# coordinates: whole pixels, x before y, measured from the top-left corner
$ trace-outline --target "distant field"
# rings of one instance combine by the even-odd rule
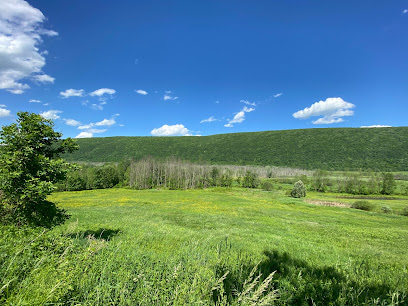
[[[408,261],[408,218],[400,215],[361,211],[349,208],[320,206],[285,196],[285,187],[281,190],[267,191],[238,188],[216,188],[182,191],[113,189],[55,193],[49,198],[73,215],[65,225],[52,230],[45,246],[51,245],[43,257],[33,258],[32,269],[21,276],[15,271],[0,282],[0,288],[10,281],[13,286],[7,300],[9,304],[27,304],[53,302],[93,304],[156,304],[211,304],[217,301],[237,304],[239,293],[244,292],[244,283],[253,268],[262,273],[261,281],[273,271],[277,271],[271,283],[279,292],[278,304],[306,304],[327,305],[331,302],[337,305],[389,303],[398,301],[407,304],[408,273],[406,269]],[[0,255],[13,250],[16,254],[10,267],[20,272],[20,261],[28,262],[27,254],[34,254],[35,242],[39,233],[32,233],[16,245],[10,244],[6,250],[0,248]],[[347,203],[351,201],[337,198],[336,194],[309,193],[307,201],[334,201]],[[408,204],[408,196],[386,202],[397,211]],[[59,240],[55,238],[60,232],[67,239],[59,251]],[[18,283],[13,283],[12,277],[21,277]],[[0,232],[3,244],[7,236]],[[265,292],[272,292],[270,285]],[[6,293],[2,290],[0,300]],[[224,280],[218,281],[228,272]],[[247,294],[253,297],[253,290]],[[87,238],[91,233],[95,238]]]
[[[117,137],[78,139],[79,151],[66,155],[67,159],[71,161],[102,162],[118,162],[126,158],[139,159],[150,156],[160,159],[175,157],[192,162],[229,165],[262,165],[291,167],[307,169],[342,170],[351,170],[370,169],[376,171],[408,171],[408,127],[393,127],[391,128],[331,128],[307,129],[224,134],[200,137]]]

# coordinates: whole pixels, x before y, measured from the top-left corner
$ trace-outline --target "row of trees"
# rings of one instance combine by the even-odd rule
[[[248,188],[257,188],[260,184],[259,176],[257,172],[248,170],[243,167],[239,170],[236,166],[233,166],[234,171],[228,166],[221,166],[199,165],[177,159],[170,159],[162,162],[152,158],[146,158],[139,161],[124,161],[118,164],[107,164],[99,166],[83,165],[80,170],[70,172],[65,180],[57,185],[58,191],[74,191],[92,189],[112,188],[116,186],[127,186],[131,188],[138,189],[166,188],[171,189],[187,189],[206,188],[211,186],[224,187],[231,187],[234,183],[240,186]]]
[[[340,174],[338,174],[334,177],[330,177],[329,173],[325,171],[317,170],[311,178],[302,178],[303,182],[308,182],[309,189],[314,191],[323,192],[327,191],[360,195],[381,194],[388,195],[395,194],[396,190],[396,182],[392,173],[357,173],[353,172],[351,173],[347,172]],[[402,193],[408,193],[408,187],[406,190],[402,190]]]

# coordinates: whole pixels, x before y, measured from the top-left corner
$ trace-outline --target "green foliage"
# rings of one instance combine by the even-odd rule
[[[19,224],[30,223],[49,226],[54,221],[58,223],[64,219],[64,214],[51,203],[46,201],[46,197],[55,189],[54,184],[64,179],[69,169],[73,166],[65,162],[60,156],[65,152],[72,152],[78,148],[73,139],[60,140],[62,134],[54,131],[52,121],[43,118],[39,115],[26,112],[19,112],[17,122],[8,126],[3,126],[0,135],[1,143],[0,150],[0,190],[2,190],[2,208],[3,214],[7,215],[7,219]]]
[[[65,158],[74,161],[103,162],[118,162],[128,158],[139,160],[147,156],[151,156],[163,160],[170,157],[174,157],[192,162],[235,165],[270,165],[308,169],[341,170],[347,169],[351,170],[370,169],[374,171],[408,171],[408,127],[393,127],[381,129],[337,128],[307,129],[224,134],[201,137],[119,137],[79,139],[80,150]]]
[[[390,195],[394,193],[396,186],[395,180],[393,174],[391,173],[384,173],[382,174],[383,180],[381,192],[381,193],[386,195]]]
[[[408,217],[408,205],[406,208],[405,206],[402,210],[401,215],[406,216]]]
[[[381,207],[382,212],[387,213],[392,213],[392,211],[391,207],[390,207],[386,205]]]
[[[270,191],[273,190],[273,184],[270,182],[263,182],[262,185],[262,189],[266,191]]]
[[[314,191],[322,192],[326,192],[329,184],[329,180],[327,171],[319,170],[318,170],[314,172],[311,183],[311,189]]]
[[[357,209],[367,211],[373,211],[375,207],[376,206],[368,201],[362,200],[361,201],[357,201],[353,203],[351,207],[355,209]]]
[[[291,196],[295,198],[305,197],[306,195],[306,188],[304,184],[301,180],[300,180],[295,183],[293,188],[291,191]]]
[[[256,188],[259,186],[260,182],[259,177],[258,179],[258,174],[255,172],[250,171],[246,171],[245,175],[242,181],[242,187],[249,188]]]
[[[92,187],[92,188],[96,189],[100,189],[111,188],[118,184],[119,182],[119,178],[117,170],[115,166],[113,165],[105,165],[103,166],[94,168]]]

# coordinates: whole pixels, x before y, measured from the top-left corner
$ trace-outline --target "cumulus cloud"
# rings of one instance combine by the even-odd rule
[[[254,108],[249,108],[245,106],[244,107],[240,112],[236,113],[232,120],[228,120],[228,123],[223,126],[228,127],[233,127],[233,124],[238,123],[242,123],[245,119],[245,113],[247,113],[251,112],[255,110]]]
[[[2,107],[6,107],[5,105],[1,105],[0,110],[0,117],[7,117],[11,115],[11,111],[7,109],[6,109]]]
[[[136,93],[143,95],[147,95],[149,93],[147,91],[140,89],[139,90],[135,90]]]
[[[79,124],[78,129],[85,129],[87,130],[92,128],[96,126],[105,126],[109,127],[114,125],[116,122],[114,118],[118,116],[119,116],[119,114],[115,114],[112,119],[103,119],[102,121],[94,123],[90,123],[85,125],[80,125]]]
[[[62,113],[62,111],[58,110],[51,110],[47,111],[40,113],[41,116],[46,119],[50,119],[55,120],[60,118],[59,113]]]
[[[99,89],[94,91],[89,94],[91,96],[96,96],[100,97],[104,95],[104,94],[108,94],[111,95],[115,94],[116,91],[114,89],[106,88],[101,88]]]
[[[75,96],[76,97],[82,97],[84,95],[84,91],[83,89],[75,90],[77,89],[68,89],[62,92],[60,92],[60,96],[64,97],[62,98],[67,98]]]
[[[5,108],[7,106],[4,104],[0,104],[0,108]]]
[[[275,98],[279,97],[284,93],[278,93],[274,95]]]
[[[162,127],[153,129],[151,132],[151,135],[156,136],[192,136],[192,135],[188,129],[181,124],[177,124],[175,125],[163,125]]]
[[[114,118],[110,119],[105,119],[99,122],[95,123],[95,126],[111,126],[115,124],[116,122]]]
[[[56,79],[50,76],[45,74],[40,74],[42,75],[37,75],[33,76],[33,79],[36,81],[43,83],[54,83],[55,80]]]
[[[370,126],[361,126],[361,128],[382,128],[391,127],[393,126],[385,125],[372,125]]]
[[[215,116],[212,116],[206,119],[201,120],[200,123],[204,123],[216,121],[218,120],[213,117]]]
[[[30,102],[28,103],[41,103],[41,101],[39,100],[32,99],[28,101]]]
[[[78,121],[73,119],[63,119],[67,125],[72,126],[78,126],[82,124]]]
[[[44,56],[48,53],[39,51],[39,46],[42,42],[42,36],[54,36],[59,34],[55,31],[47,30],[42,27],[45,17],[40,10],[31,6],[28,2],[21,0],[2,0],[0,14],[0,88],[15,94],[21,94],[31,87],[23,81],[29,78],[44,83],[52,83],[55,79],[41,72],[47,61]]]
[[[342,98],[338,97],[336,98],[328,98],[324,101],[320,101],[313,104],[311,106],[293,113],[293,117],[299,119],[306,119],[312,117],[322,117],[312,122],[314,124],[329,124],[342,122],[344,121],[342,117],[354,115],[354,111],[350,110],[356,106],[351,103],[344,101]]]
[[[255,102],[251,102],[247,100],[240,100],[240,102],[245,104],[248,105],[252,106],[256,106],[256,103]]]
[[[404,9],[403,12],[403,14],[407,14],[408,13],[408,9]]]
[[[98,133],[103,133],[107,131],[107,129],[95,129],[93,128],[86,131],[93,134]]]
[[[89,132],[81,132],[74,138],[91,138],[93,137],[93,133]]]

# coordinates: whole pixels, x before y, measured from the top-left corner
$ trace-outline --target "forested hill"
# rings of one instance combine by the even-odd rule
[[[127,158],[139,159],[148,156],[164,159],[168,157],[175,157],[194,162],[203,162],[215,164],[263,165],[297,167],[309,169],[344,170],[370,169],[384,171],[408,171],[408,127],[393,127],[391,128],[324,128],[226,134],[198,137],[117,137],[78,139],[79,151],[65,156],[66,160],[75,161],[102,162],[117,162]]]

